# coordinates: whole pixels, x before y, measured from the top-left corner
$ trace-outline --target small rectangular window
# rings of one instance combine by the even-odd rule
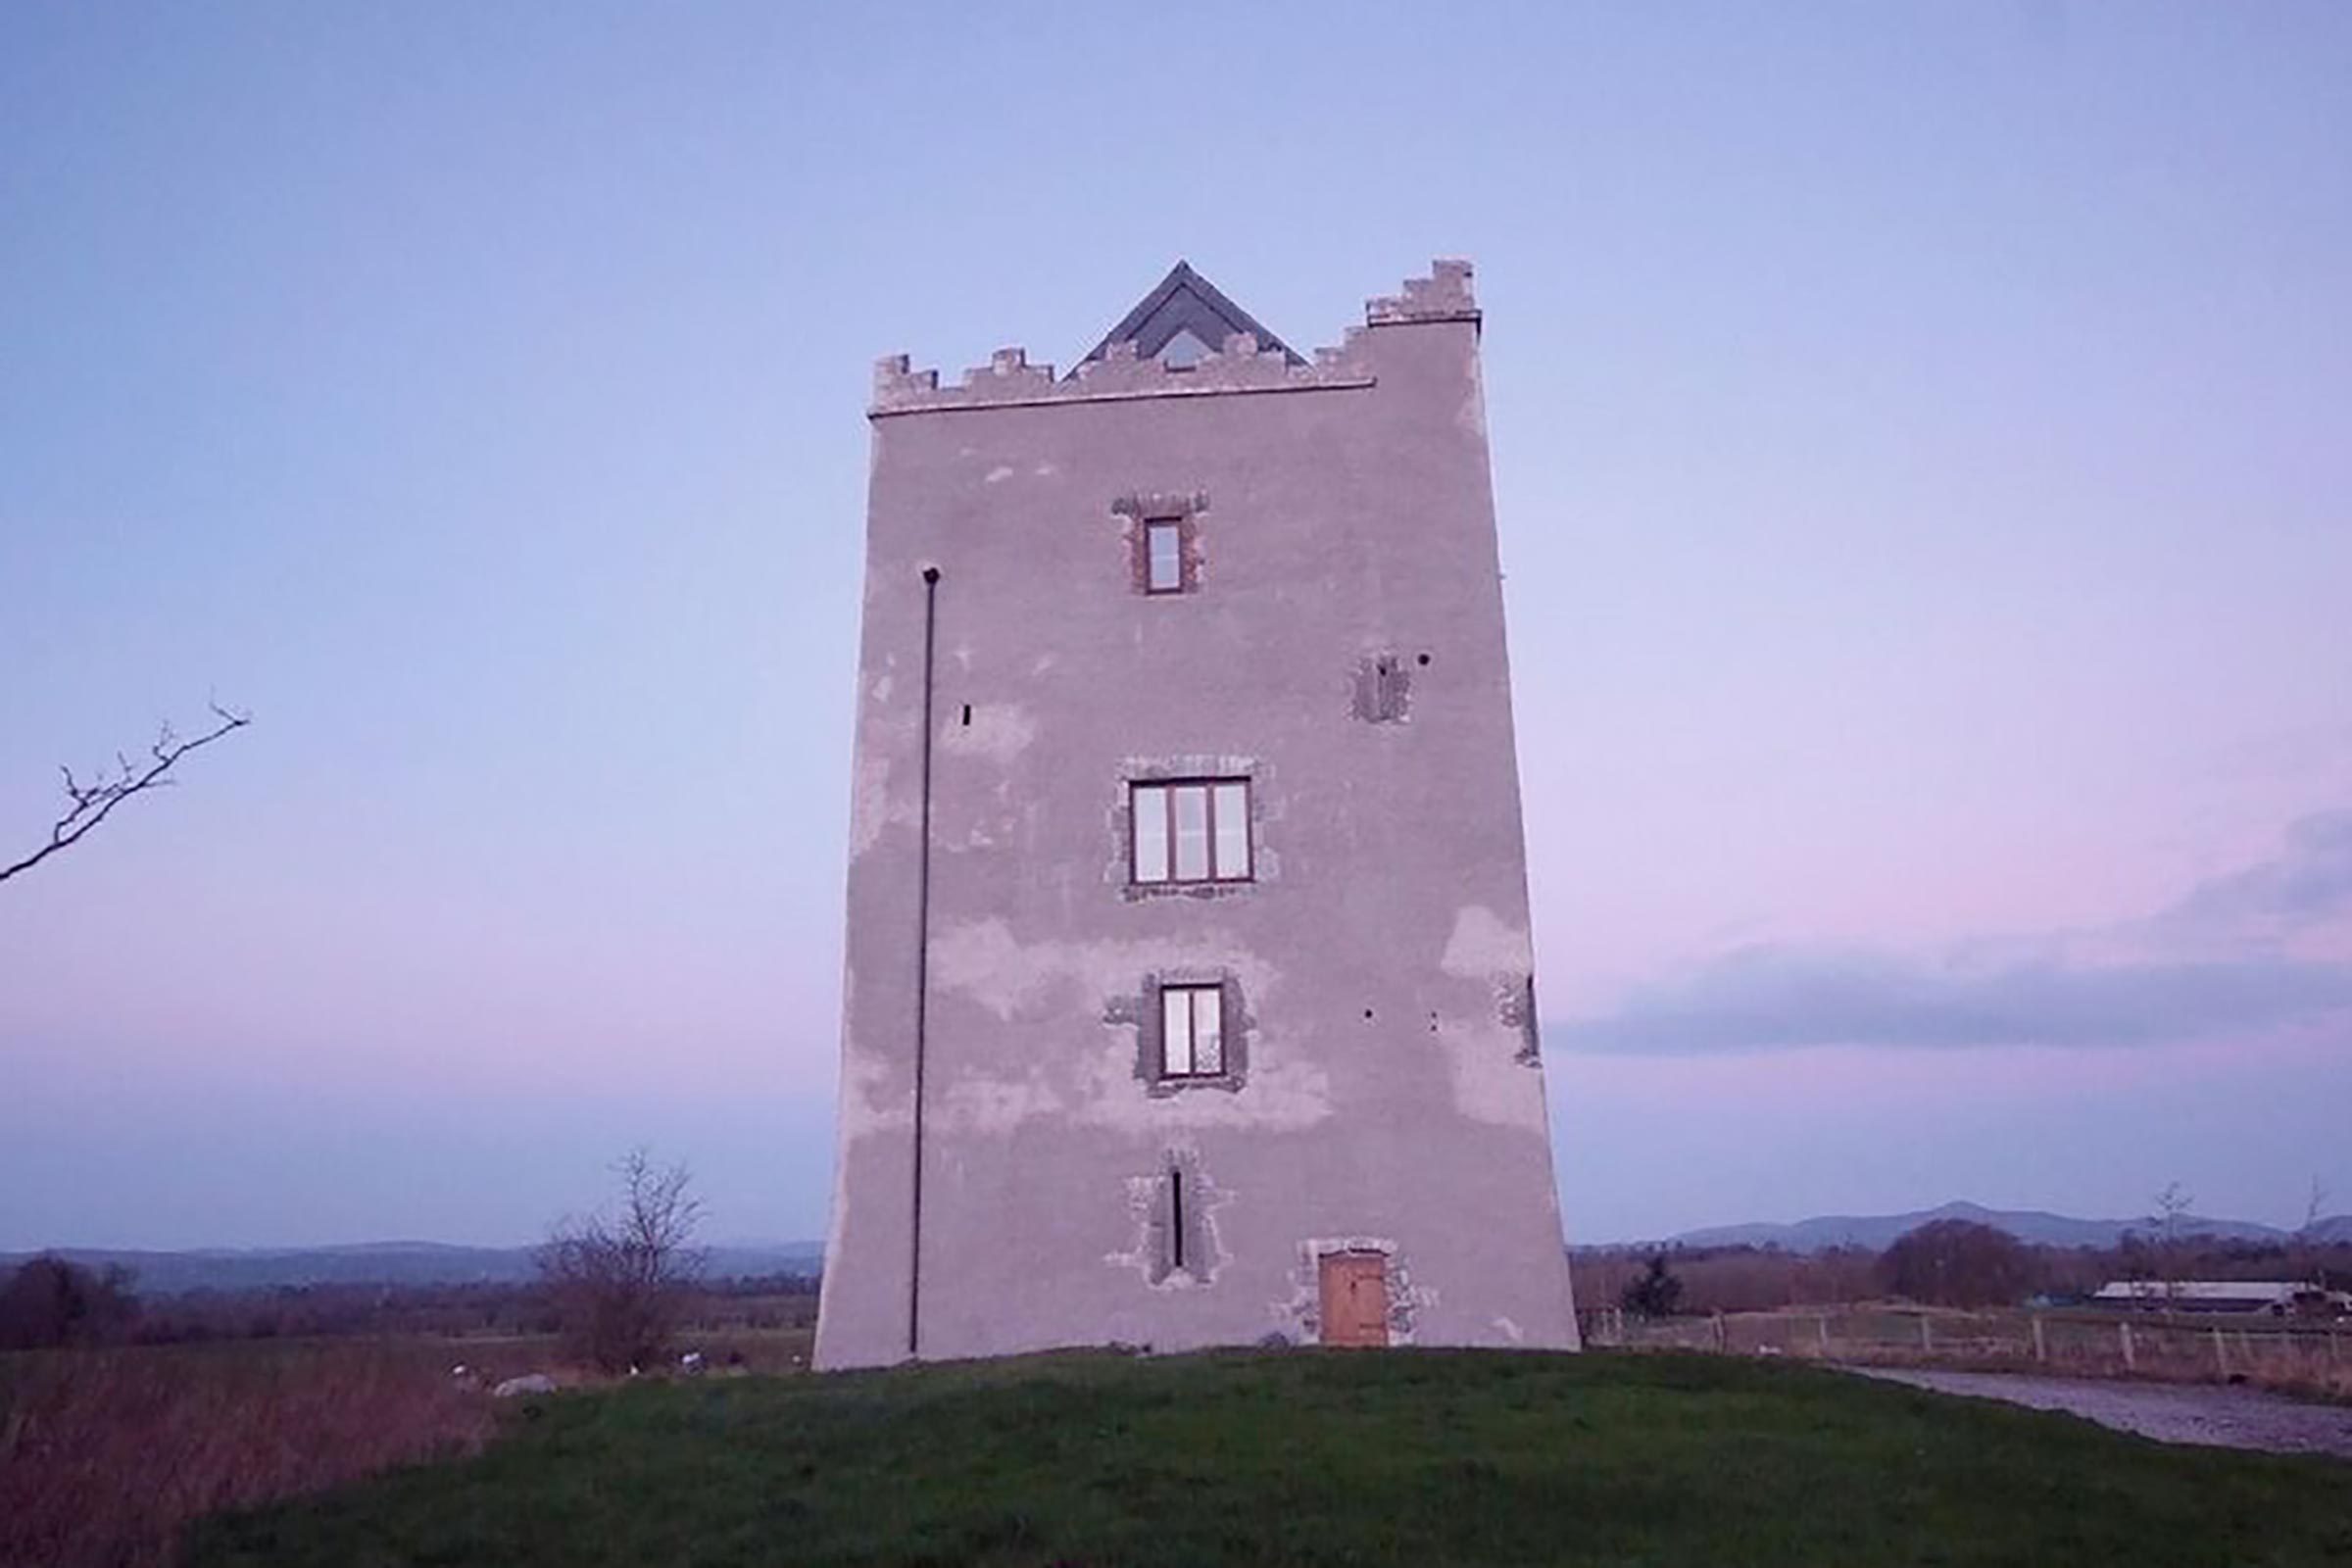
[[[1160,991],[1162,1018],[1162,1076],[1170,1078],[1222,1076],[1224,1069],[1221,987],[1215,984],[1163,986]]]
[[[1181,593],[1185,587],[1182,546],[1182,526],[1176,519],[1155,519],[1146,522],[1147,564],[1147,586],[1149,593]]]
[[[1247,779],[1211,779],[1130,785],[1131,854],[1133,879],[1140,884],[1234,882],[1252,879],[1252,859],[1249,788]]]

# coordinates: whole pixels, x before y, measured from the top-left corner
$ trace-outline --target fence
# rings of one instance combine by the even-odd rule
[[[1586,1314],[1586,1338],[1592,1346],[1789,1356],[1871,1364],[1932,1364],[2100,1376],[2130,1375],[2180,1381],[2235,1381],[2352,1394],[2352,1331],[2343,1326],[2250,1318],[2063,1311],[1955,1311],[1882,1307],[1809,1309],[1645,1320],[1606,1307]]]

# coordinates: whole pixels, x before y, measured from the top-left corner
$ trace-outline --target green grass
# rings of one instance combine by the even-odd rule
[[[795,1562],[881,1564],[2342,1564],[2352,1561],[2352,1467],[2338,1461],[2166,1447],[2060,1416],[1952,1399],[1799,1366],[1707,1356],[1280,1352],[1144,1359],[1088,1354],[815,1378],[717,1380],[555,1396],[515,1415],[508,1435],[475,1459],[392,1473],[331,1494],[201,1524],[192,1541],[194,1564],[729,1565]]]

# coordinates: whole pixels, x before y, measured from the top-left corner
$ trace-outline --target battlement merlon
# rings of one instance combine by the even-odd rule
[[[1373,326],[1425,321],[1467,321],[1476,324],[1483,319],[1471,288],[1472,263],[1461,259],[1441,259],[1433,263],[1431,276],[1406,279],[1399,295],[1373,299],[1366,304],[1366,323]]]
[[[1252,333],[1236,333],[1191,368],[1176,370],[1156,359],[1140,359],[1132,343],[1113,343],[1102,359],[1081,364],[1069,377],[1057,378],[1051,365],[1031,366],[1018,346],[997,350],[988,366],[966,369],[960,384],[942,387],[937,369],[913,370],[908,355],[890,356],[876,363],[869,418],[919,412],[1159,397],[1363,388],[1376,383],[1362,341],[1367,330],[1390,325],[1446,321],[1481,322],[1471,286],[1472,267],[1468,261],[1442,259],[1433,263],[1430,276],[1405,279],[1400,294],[1367,301],[1364,327],[1349,327],[1341,346],[1316,348],[1310,364],[1291,365],[1282,353],[1263,351]]]

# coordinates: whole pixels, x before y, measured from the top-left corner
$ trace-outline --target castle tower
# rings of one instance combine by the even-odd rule
[[[1006,349],[953,387],[896,358],[877,368],[852,825],[838,1176],[815,1351],[823,1367],[1123,1342],[1164,1349],[1261,1342],[1576,1347],[1538,1052],[1524,850],[1471,270],[1443,261],[1332,348],[1301,359],[1183,264],[1066,377]]]

